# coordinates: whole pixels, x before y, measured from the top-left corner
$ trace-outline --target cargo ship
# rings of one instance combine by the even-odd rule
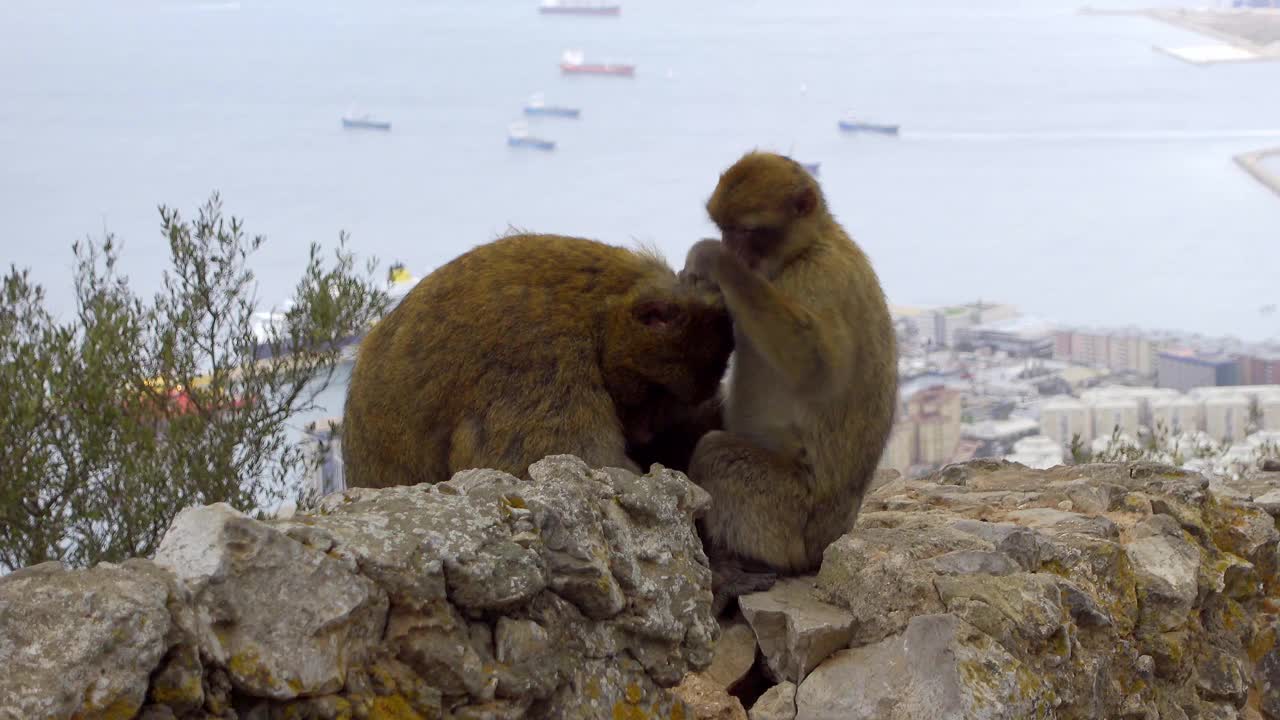
[[[584,63],[584,54],[577,50],[567,50],[563,53],[560,67],[563,74],[585,74],[623,76],[628,77],[634,76],[635,70],[635,65],[611,63]]]
[[[620,15],[621,8],[619,4],[592,2],[588,0],[544,0],[539,7],[540,14],[563,15],[575,15],[615,17]]]
[[[564,106],[547,105],[541,92],[530,97],[523,109],[524,114],[528,116],[546,116],[570,118],[578,118],[580,114],[580,109]]]
[[[528,135],[528,127],[523,123],[514,123],[509,127],[507,143],[512,147],[526,147],[537,150],[548,151],[554,150],[556,145],[554,141]]]
[[[842,118],[838,123],[839,129],[846,132],[870,132],[889,135],[898,135],[900,125],[877,124],[858,120],[851,117]]]
[[[347,129],[367,129],[388,131],[391,127],[391,123],[387,121],[374,120],[370,115],[354,116],[349,115],[342,118],[343,127]]]

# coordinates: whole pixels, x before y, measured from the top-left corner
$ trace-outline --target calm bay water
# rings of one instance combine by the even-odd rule
[[[313,240],[332,244],[343,228],[360,254],[405,261],[420,274],[511,227],[659,244],[678,265],[691,242],[713,232],[701,206],[720,170],[751,146],[777,150],[822,163],[821,178],[833,208],[873,258],[892,301],[902,304],[940,303],[982,297],[1067,322],[1165,327],[1260,339],[1280,333],[1280,320],[1258,314],[1259,306],[1280,301],[1280,200],[1233,166],[1231,155],[1280,142],[1280,63],[1195,68],[1152,51],[1150,46],[1207,43],[1200,37],[1143,19],[1077,16],[1074,0],[865,1],[632,0],[620,19],[541,17],[533,0],[242,0],[236,2],[5,0],[0,10],[0,242],[5,260],[31,267],[61,310],[70,302],[71,241],[109,229],[125,240],[125,266],[140,287],[156,288],[166,255],[155,206],[162,202],[190,212],[215,188],[228,208],[269,239],[256,262],[264,305],[288,295]],[[510,150],[503,139],[527,95],[542,90],[550,102],[582,106],[583,119],[533,121],[531,129],[561,143],[554,154]],[[594,59],[637,63],[636,79],[560,77],[558,55],[572,46]],[[898,139],[840,136],[834,122],[847,110],[905,127]],[[342,131],[338,118],[353,106],[394,122],[388,134]]]

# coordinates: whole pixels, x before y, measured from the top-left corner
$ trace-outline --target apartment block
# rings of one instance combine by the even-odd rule
[[[1064,446],[1070,444],[1073,438],[1078,435],[1083,442],[1088,443],[1094,437],[1091,410],[1083,401],[1069,396],[1058,396],[1048,400],[1041,408],[1041,433]]]
[[[1157,386],[1164,388],[1170,388],[1185,392],[1197,387],[1216,386],[1230,386],[1240,384],[1239,364],[1236,359],[1223,355],[1208,355],[1185,349],[1157,352],[1156,372]]]
[[[1249,398],[1242,394],[1216,394],[1204,401],[1205,431],[1212,439],[1229,443],[1243,440],[1247,433],[1247,426],[1250,420],[1251,406]]]

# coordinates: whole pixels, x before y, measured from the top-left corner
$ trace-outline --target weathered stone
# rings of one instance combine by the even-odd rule
[[[1243,706],[1249,689],[1241,661],[1224,652],[1215,648],[1208,648],[1196,666],[1196,683],[1198,692],[1203,699],[1214,701],[1227,701],[1238,707]]]
[[[1219,502],[1211,516],[1211,528],[1214,542],[1222,549],[1247,559],[1252,559],[1257,551],[1264,546],[1275,544],[1280,536],[1277,532],[1274,518],[1266,512],[1248,503],[1224,500]]]
[[[167,605],[170,589],[161,578],[137,568],[104,564],[88,570],[70,570],[53,562],[19,570],[0,578],[0,717],[4,720],[28,720],[32,718],[130,718],[140,711],[146,697],[149,678],[168,649],[171,620]]]
[[[1070,512],[1049,508],[1029,508],[1006,513],[1006,518],[1026,527],[1044,530],[1055,534],[1067,532],[1084,534],[1102,538],[1115,538],[1118,534],[1118,529],[1113,521],[1103,516],[1090,517],[1076,512]]]
[[[1273,489],[1257,497],[1253,498],[1253,503],[1260,508],[1274,517],[1280,514],[1280,489]]]
[[[755,635],[750,626],[744,620],[735,620],[722,626],[720,637],[716,643],[712,663],[702,672],[706,677],[722,688],[729,689],[733,687],[745,677],[754,664],[757,654],[757,644]]]
[[[1111,617],[1095,597],[1075,584],[1068,580],[1059,578],[1058,582],[1062,603],[1068,610],[1072,618],[1079,626],[1089,628],[1104,627],[1111,624]]]
[[[203,706],[205,698],[202,680],[203,670],[196,646],[188,644],[179,644],[171,649],[158,670],[151,679],[150,697],[151,701],[165,706],[178,713],[190,713]]]
[[[393,605],[407,609],[436,604],[446,598],[463,609],[500,610],[524,603],[547,586],[547,567],[537,551],[521,545],[513,539],[513,527],[520,522],[510,514],[524,505],[520,492],[527,485],[504,473],[468,471],[464,474],[477,482],[390,488],[381,490],[355,489],[327,497],[322,504],[325,515],[296,519],[286,526],[292,536],[299,531],[298,525],[306,521],[309,533],[323,533],[333,539],[332,555],[346,559],[386,591]],[[475,488],[476,498],[460,494],[463,488]],[[418,567],[418,572],[405,572],[408,567]]]
[[[530,710],[530,717],[552,720],[598,720],[604,718],[630,719],[692,717],[692,710],[675,695],[653,683],[640,664],[630,659],[618,658],[607,660],[589,659],[576,664],[568,681],[562,685],[550,699]]]
[[[735,697],[728,694],[725,689],[701,673],[689,673],[681,683],[672,690],[672,694],[684,702],[691,711],[690,717],[694,720],[747,720],[747,715],[740,701]]]
[[[811,673],[797,689],[797,720],[914,720],[920,718],[1020,719],[1047,715],[1051,710],[1046,683],[986,635],[952,615],[924,615],[913,618],[904,634],[886,639],[877,644],[841,651]]]
[[[797,711],[796,704],[797,685],[789,682],[784,682],[772,687],[759,697],[748,713],[749,720],[795,720]]]
[[[1092,482],[1085,480],[1078,480],[1069,483],[1062,489],[1072,504],[1072,509],[1076,512],[1088,515],[1095,515],[1107,512],[1110,508],[1117,494],[1112,489],[1120,489],[1108,484]]]
[[[1142,616],[1154,623],[1160,631],[1172,631],[1184,625],[1197,596],[1197,574],[1201,556],[1199,548],[1184,539],[1161,534],[1138,538],[1127,545],[1125,549],[1135,573],[1141,601]]]
[[[739,607],[754,633],[765,659],[769,673],[775,680],[798,683],[816,666],[833,652],[848,646],[854,620],[851,613],[815,598],[813,578],[797,578],[778,582],[771,590],[739,597]]]
[[[997,575],[1007,575],[1021,571],[1020,566],[1003,553],[987,551],[960,550],[944,554],[932,559],[931,564],[934,571],[942,575],[965,575],[974,574]]]
[[[720,690],[759,691],[751,626],[727,624],[717,644],[710,609],[710,571],[692,523],[709,498],[679,473],[661,471],[642,478],[620,470],[595,470],[564,456],[537,465],[531,482],[493,471],[467,471],[440,485],[352,491],[324,499],[320,513],[259,523],[217,506],[203,509],[207,523],[180,522],[161,556],[181,579],[147,561],[69,572],[57,566],[29,569],[0,580],[0,718],[107,718],[122,714],[153,720],[281,720],[630,718],[742,712]],[[1150,464],[1076,466],[1039,471],[1005,463],[973,463],[921,480],[892,479],[869,495],[855,529],[828,548],[814,595],[850,612],[850,648],[825,659],[800,685],[782,684],[758,699],[751,717],[1017,717],[1280,720],[1280,663],[1273,618],[1280,609],[1280,553],[1272,515],[1255,501],[1280,488],[1280,478],[1254,476],[1213,484],[1194,474]],[[769,614],[784,655],[807,656],[789,612],[775,607],[752,618],[760,630]],[[305,664],[312,690],[293,681],[282,698],[278,681]],[[663,690],[686,677],[696,708]],[[228,648],[251,646],[271,660],[256,666]],[[168,624],[136,643],[138,617]],[[810,661],[788,661],[800,676]],[[44,656],[20,655],[34,642]]]
[[[259,697],[283,700],[306,694],[332,693],[342,688],[349,666],[362,660],[372,645],[381,638],[387,610],[387,597],[370,580],[351,571],[346,565],[222,504],[185,510],[178,515],[157,551],[156,563],[174,573],[191,595],[196,612],[201,652],[227,668],[235,685]]]
[[[934,588],[934,579],[939,576],[925,561],[955,550],[992,550],[992,544],[972,534],[937,524],[924,531],[909,527],[883,528],[857,528],[828,547],[817,580],[817,597],[850,611],[854,619],[851,644],[855,646],[872,642],[902,631],[913,616],[943,612],[944,608]]]
[[[1017,658],[1042,653],[1060,658],[1069,651],[1063,641],[1067,631],[1062,622],[1063,615],[1059,579],[1047,574],[1020,574],[1001,577],[982,577],[976,576],[940,577],[934,583],[947,610],[998,641]],[[1052,640],[1056,640],[1052,648],[1044,647]]]
[[[1280,719],[1280,644],[1276,643],[1280,632],[1274,625],[1261,631],[1258,643],[1262,656],[1258,662],[1256,672],[1257,688],[1260,699],[1260,709],[1269,720]]]
[[[1002,553],[1017,562],[1023,570],[1035,572],[1040,566],[1042,558],[1042,548],[1049,543],[1035,530],[1012,523],[995,523],[964,519],[951,522],[950,527],[982,538],[993,545],[995,550]]]

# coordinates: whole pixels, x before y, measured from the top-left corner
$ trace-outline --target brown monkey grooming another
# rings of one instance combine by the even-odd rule
[[[660,258],[584,239],[547,235],[515,235],[474,249],[428,275],[363,339],[349,386],[343,425],[345,474],[348,486],[380,487],[444,481],[463,468],[493,468],[526,477],[528,465],[550,454],[573,453],[594,467],[611,466],[639,470],[627,451],[650,454],[645,445],[717,390],[732,346],[731,322],[715,294],[684,285]]]
[[[894,412],[897,381],[895,337],[884,295],[868,259],[831,215],[818,184],[799,164],[777,154],[749,153],[723,173],[706,206],[724,241],[702,240],[689,253],[684,274],[694,281],[719,286],[735,325],[735,354],[723,410],[724,430],[709,433],[696,444],[689,476],[711,494],[713,501],[703,527],[708,556],[788,574],[816,570],[826,547],[851,527],[888,438]]]

